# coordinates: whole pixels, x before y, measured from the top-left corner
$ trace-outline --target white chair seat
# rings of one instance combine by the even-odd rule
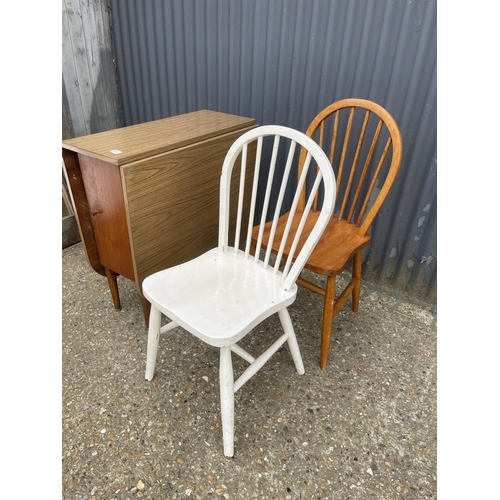
[[[242,250],[235,253],[232,247],[226,253],[215,248],[189,262],[161,271],[146,278],[143,283],[143,292],[146,298],[164,314],[184,328],[207,343],[216,347],[229,346],[237,342],[264,319],[293,303],[297,292],[297,285],[293,285],[289,292],[282,288],[283,279],[281,273],[273,274],[273,268],[269,266],[264,269],[261,261],[256,264],[252,258],[247,258]]]

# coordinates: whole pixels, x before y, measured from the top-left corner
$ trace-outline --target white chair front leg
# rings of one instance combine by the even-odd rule
[[[145,376],[146,380],[150,381],[154,378],[154,374],[160,334],[161,320],[161,312],[153,305],[151,305],[149,324],[148,335],[147,354],[146,371]]]
[[[222,347],[220,350],[220,395],[221,413],[223,440],[224,455],[231,458],[234,454],[234,385],[233,370],[230,347]]]
[[[305,373],[305,371],[300,351],[294,330],[288,310],[284,308],[280,310],[279,309],[278,313],[282,326],[284,330],[288,335],[287,341],[297,372],[301,375]]]

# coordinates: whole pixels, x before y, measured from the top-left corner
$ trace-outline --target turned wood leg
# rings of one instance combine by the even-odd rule
[[[118,288],[117,279],[118,274],[108,268],[104,268],[108,282],[109,289],[110,289],[115,309],[120,309],[121,307]]]
[[[357,313],[358,310],[360,294],[361,279],[362,265],[362,252],[360,251],[353,256],[352,273],[354,284],[354,288],[352,294],[352,310]]]
[[[331,276],[327,278],[324,302],[322,326],[321,339],[320,368],[324,370],[326,367],[328,359],[330,345],[334,305],[335,299],[335,290],[336,276]]]
[[[151,304],[148,300],[141,296],[141,300],[144,317],[146,327],[149,327]]]
[[[231,458],[234,454],[234,386],[233,369],[231,357],[231,351],[230,347],[222,347],[220,350],[220,399],[223,441],[224,455]]]

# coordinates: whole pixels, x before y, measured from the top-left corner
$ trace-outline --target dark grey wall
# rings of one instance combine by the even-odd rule
[[[365,279],[390,284],[431,302],[436,300],[437,229],[436,224],[436,169],[437,165],[436,122],[436,2],[432,0],[393,1],[385,0],[150,0],[143,2],[132,0],[110,0],[114,40],[125,126],[206,108],[255,118],[259,124],[281,124],[304,131],[314,116],[329,103],[345,97],[357,97],[370,99],[382,105],[394,116],[400,127],[404,143],[403,163],[396,182],[373,227],[373,242],[364,259]]]

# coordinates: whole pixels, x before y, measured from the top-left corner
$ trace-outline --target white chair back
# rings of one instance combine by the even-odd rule
[[[329,161],[326,155],[316,142],[299,131],[282,126],[270,125],[258,127],[247,132],[234,142],[227,154],[222,168],[220,192],[219,249],[225,252],[231,249],[235,252],[240,251],[240,238],[246,222],[246,239],[243,246],[246,257],[251,258],[265,267],[269,265],[272,245],[278,220],[281,214],[287,190],[291,184],[294,192],[287,224],[274,265],[274,273],[279,273],[286,246],[287,257],[283,269],[283,289],[288,290],[293,286],[331,217],[336,196],[335,177]],[[264,258],[260,262],[260,254],[262,247],[262,236],[271,199],[279,152],[280,148],[285,148],[286,161],[272,218],[272,225],[270,237]],[[241,161],[234,246],[229,245],[229,232],[231,180],[233,169],[238,159]],[[320,188],[323,183],[323,200],[320,214],[304,245],[299,249],[298,244],[316,195]],[[256,209],[258,194],[264,192],[259,236],[254,257],[250,256],[251,235]],[[291,230],[291,224],[297,209],[301,193],[306,182],[312,184],[298,228]],[[263,162],[263,140],[270,136],[274,136],[272,152],[267,174]],[[248,161],[249,152],[253,142],[256,142],[254,171],[252,186],[246,186],[247,169],[253,167]],[[297,175],[289,175],[297,167],[298,145],[307,151],[303,171],[297,183]],[[247,189],[251,189],[250,202],[247,221],[244,220],[244,202]],[[265,184],[265,191],[258,186]]]

